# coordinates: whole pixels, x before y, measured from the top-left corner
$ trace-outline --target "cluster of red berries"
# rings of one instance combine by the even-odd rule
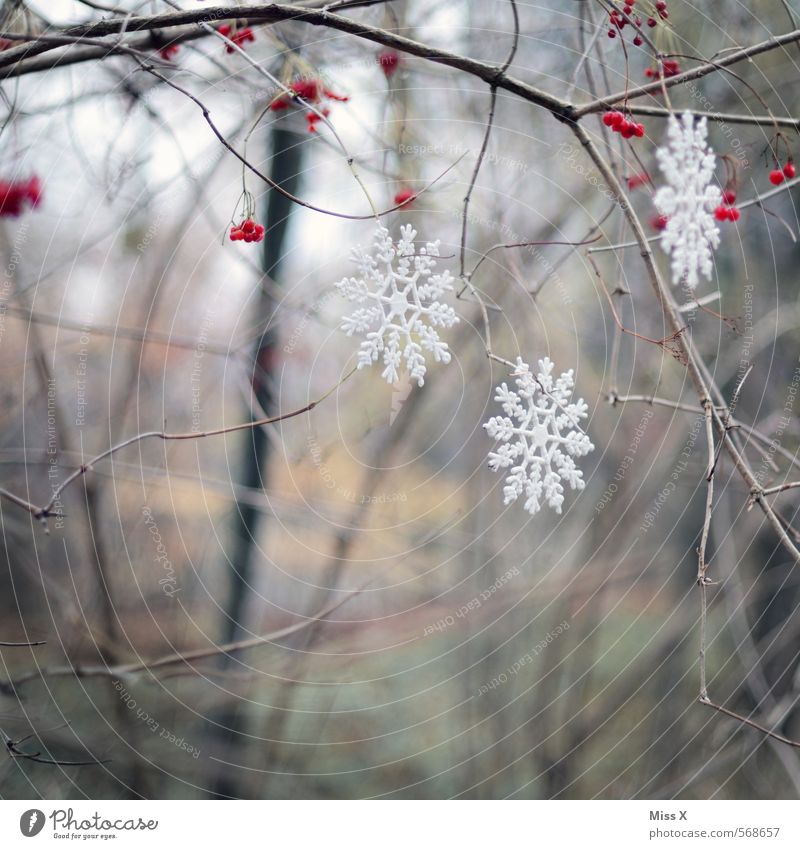
[[[0,217],[18,217],[28,208],[34,209],[41,203],[42,195],[41,181],[36,175],[24,181],[12,181],[0,180]]]
[[[777,168],[772,170],[769,175],[769,179],[772,184],[777,186],[784,182],[785,179],[791,179],[795,177],[797,172],[792,160],[790,158],[783,168]]]
[[[300,79],[294,81],[289,85],[292,95],[284,94],[272,101],[269,108],[273,111],[281,111],[291,108],[294,98],[299,98],[308,103],[319,104],[323,98],[339,102],[348,102],[349,96],[341,95],[322,85],[320,81],[315,79]],[[317,125],[324,117],[328,117],[330,111],[325,105],[314,111],[310,111],[305,115],[309,132],[314,133]]]
[[[602,119],[604,124],[609,127],[615,132],[620,133],[624,138],[629,139],[633,137],[642,138],[645,134],[645,129],[643,124],[634,122],[625,118],[624,114],[618,111],[609,111],[604,114]]]
[[[170,44],[161,48],[159,52],[163,60],[167,61],[171,61],[174,56],[180,51],[180,46],[176,44]]]
[[[655,8],[658,15],[662,20],[667,19],[669,16],[666,0],[659,0],[655,4]],[[648,19],[648,26],[654,27],[657,23],[652,19]],[[650,21],[653,20],[653,23]]]
[[[295,96],[299,97],[309,102],[315,102],[319,100],[319,84],[315,79],[310,80],[300,79],[291,83],[289,87]],[[273,111],[279,111],[284,109],[288,109],[291,105],[291,101],[288,95],[284,95],[273,101],[270,107]]]
[[[736,197],[736,192],[732,189],[726,189],[722,195],[723,203],[718,206],[714,211],[714,215],[717,221],[738,221],[740,217],[740,210],[735,207]]]
[[[349,96],[340,95],[325,87],[317,79],[300,79],[294,81],[289,85],[294,97],[298,97],[310,103],[318,103],[322,97],[339,102],[348,102]],[[289,95],[282,95],[273,101],[269,108],[275,111],[287,109],[293,104]]]
[[[609,14],[609,23],[610,27],[608,33],[609,38],[616,38],[617,31],[622,31],[628,23],[635,28],[642,28],[642,19],[638,14],[634,15],[634,7],[637,0],[625,0],[621,11],[615,8]],[[658,0],[654,6],[654,13],[646,19],[647,26],[651,28],[657,26],[659,19],[664,20],[669,17],[667,3],[662,0]],[[633,39],[633,44],[640,47],[644,41],[638,32]]]
[[[231,228],[230,237],[230,241],[244,241],[249,243],[256,242],[260,242],[264,239],[265,230],[264,226],[255,222],[252,218],[245,218],[240,225]]]
[[[663,59],[661,65],[661,72],[656,68],[647,68],[644,73],[646,78],[658,79],[663,74],[664,79],[676,76],[682,72],[678,61],[673,59]]]
[[[241,29],[234,30],[232,26],[228,24],[223,24],[218,28],[218,32],[222,35],[230,39],[232,43],[241,48],[248,42],[255,42],[255,37],[253,30],[249,27],[245,27]],[[226,52],[231,53],[235,52],[234,47],[226,43]]]
[[[395,194],[394,201],[396,206],[404,205],[406,207],[410,206],[416,198],[416,193],[409,188],[403,188]]]
[[[377,57],[378,64],[387,79],[391,78],[398,70],[400,62],[400,56],[395,50],[386,50],[379,53]]]

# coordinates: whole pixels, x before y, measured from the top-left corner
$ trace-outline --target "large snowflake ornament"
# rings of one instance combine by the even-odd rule
[[[684,279],[689,288],[694,289],[698,282],[698,272],[710,279],[712,268],[712,250],[719,245],[719,231],[712,212],[722,201],[720,189],[712,183],[715,167],[715,156],[707,142],[707,122],[705,117],[696,122],[690,113],[684,113],[680,120],[671,115],[668,124],[668,145],[657,149],[656,156],[668,185],[659,189],[654,198],[655,205],[667,221],[661,242],[663,249],[671,254],[673,283],[679,286]]]
[[[582,471],[578,469],[573,458],[586,455],[594,449],[589,437],[580,427],[579,421],[586,418],[588,408],[583,399],[571,402],[574,385],[573,370],[567,371],[554,380],[553,373],[554,365],[548,357],[538,361],[539,373],[534,377],[527,363],[518,357],[513,375],[518,391],[513,391],[504,383],[497,387],[495,401],[500,402],[506,415],[493,417],[483,425],[489,436],[502,443],[495,452],[489,453],[489,467],[494,471],[510,468],[504,487],[505,504],[511,503],[524,493],[526,497],[525,509],[533,515],[541,509],[543,501],[560,514],[564,496],[563,483],[568,483],[573,490],[581,490],[585,487]]]
[[[409,224],[402,227],[400,240],[395,244],[386,228],[379,224],[376,230],[371,251],[366,253],[360,246],[353,251],[353,259],[358,267],[358,277],[343,278],[335,287],[349,300],[364,305],[343,320],[341,327],[348,335],[361,334],[365,337],[360,346],[358,358],[358,369],[370,366],[383,354],[383,378],[390,383],[397,383],[403,360],[409,376],[422,386],[426,372],[425,351],[432,353],[437,362],[449,363],[451,358],[447,344],[440,339],[436,327],[449,328],[459,321],[453,308],[440,302],[440,298],[453,289],[453,278],[449,271],[434,273],[439,252],[439,241],[431,242],[417,251],[414,241],[417,232]]]

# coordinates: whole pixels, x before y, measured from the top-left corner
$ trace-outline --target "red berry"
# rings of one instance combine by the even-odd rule
[[[42,190],[41,183],[38,177],[34,176],[26,181],[12,181],[0,180],[0,217],[18,217],[26,211],[26,207],[34,208],[38,207],[42,199]]]
[[[650,17],[649,19],[648,17],[647,23],[648,27],[652,28],[656,26],[657,22],[654,18]]]
[[[666,11],[667,7],[667,3],[662,0],[657,0],[659,1],[654,4],[658,12]]]
[[[785,176],[782,170],[778,169],[775,169],[770,172],[769,177],[770,182],[774,185],[779,185],[785,180]]]
[[[722,192],[723,202],[728,205],[733,205],[736,201],[737,196],[735,191],[729,189]]]
[[[611,29],[608,32],[608,37],[612,39],[616,37],[616,33],[615,30]]]
[[[400,61],[400,56],[396,51],[390,50],[385,50],[378,54],[377,59],[379,66],[387,79],[392,77],[398,69]]]
[[[644,137],[645,131],[644,125],[640,123],[635,123],[637,124],[633,124],[633,134],[639,138]]]
[[[734,207],[730,207],[728,214],[729,220],[734,221],[738,221],[740,217],[740,210]]]
[[[722,221],[727,220],[728,216],[728,207],[721,205],[716,207],[714,211],[714,216],[717,221]]]
[[[163,47],[159,50],[161,57],[166,61],[171,61],[172,57],[178,53],[180,49],[179,45],[171,44]]]
[[[634,174],[627,178],[627,184],[630,189],[635,189],[650,182],[647,174],[641,173],[643,174]]]
[[[664,230],[667,226],[668,220],[667,216],[659,215],[652,218],[650,222],[651,227],[656,230],[660,231]]]
[[[241,224],[241,229],[244,233],[249,234],[254,232],[256,228],[255,222],[251,219],[247,219]]]
[[[229,24],[224,24],[218,28],[218,32],[232,41],[234,45],[240,47],[247,42],[256,40],[253,31],[250,27],[245,27],[240,30],[234,30]],[[226,51],[230,54],[235,52],[235,48],[231,44],[226,44]]]
[[[408,187],[397,192],[394,198],[395,205],[402,205],[409,206],[416,198],[416,194]]]
[[[794,178],[796,175],[796,168],[791,160],[783,167],[783,174],[788,178]]]
[[[638,35],[633,39],[633,44],[636,46],[641,46],[643,42],[642,38]]]
[[[255,37],[253,32],[251,28],[245,27],[237,33],[237,37],[236,42],[238,44],[244,43],[250,41],[255,41]]]
[[[602,118],[603,123],[610,128],[615,122],[615,115],[619,113],[611,112],[605,112]]]
[[[307,101],[313,102],[319,99],[319,88],[317,80],[297,80],[291,84],[291,88],[294,94],[302,98]]]
[[[327,88],[324,88],[323,91],[324,96],[329,99],[340,102],[348,102],[350,99],[350,97],[346,95],[340,95]]]

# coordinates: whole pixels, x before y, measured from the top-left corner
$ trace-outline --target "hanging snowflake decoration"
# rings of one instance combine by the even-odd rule
[[[679,286],[684,279],[687,286],[693,290],[697,285],[699,272],[710,279],[712,268],[712,250],[719,245],[719,231],[712,213],[722,200],[721,190],[711,183],[714,175],[715,157],[707,142],[707,122],[704,117],[695,124],[693,117],[688,111],[679,120],[671,115],[668,124],[668,145],[657,150],[656,155],[662,172],[669,184],[659,189],[653,200],[659,212],[667,220],[661,241],[663,249],[671,254],[673,283]]]
[[[490,437],[502,443],[496,452],[489,453],[489,467],[494,471],[511,467],[504,486],[505,504],[511,503],[524,493],[527,498],[524,507],[532,515],[540,511],[543,500],[560,515],[564,499],[562,482],[568,483],[573,490],[582,490],[586,484],[572,457],[585,456],[595,448],[586,433],[581,430],[579,422],[586,418],[588,408],[583,399],[571,403],[574,384],[573,371],[569,370],[554,380],[552,374],[554,365],[549,358],[539,360],[539,372],[535,377],[521,358],[517,358],[516,370],[513,374],[518,391],[510,390],[505,382],[498,387],[495,401],[500,402],[506,415],[493,417],[483,425]]]
[[[441,340],[435,328],[450,328],[459,320],[452,308],[437,300],[453,289],[451,272],[434,273],[440,242],[429,243],[417,252],[414,242],[417,233],[410,224],[402,227],[400,240],[395,244],[386,228],[379,224],[376,230],[371,252],[366,252],[360,247],[354,250],[353,257],[359,272],[357,277],[345,278],[335,286],[348,300],[365,305],[343,320],[341,327],[349,336],[356,334],[365,335],[358,354],[358,369],[370,366],[383,354],[384,369],[381,376],[391,384],[398,382],[400,369],[404,361],[408,375],[422,387],[426,371],[426,362],[423,351],[432,353],[436,362],[450,363],[451,356],[446,343]]]

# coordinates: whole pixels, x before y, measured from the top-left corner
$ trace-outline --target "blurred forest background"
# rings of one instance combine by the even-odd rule
[[[559,371],[574,368],[596,451],[583,460],[587,489],[567,495],[563,515],[503,506],[502,479],[485,465],[492,443],[480,425],[498,411],[493,388],[508,375],[485,357],[480,311],[473,298],[453,300],[462,322],[444,333],[454,362],[430,366],[424,388],[386,385],[376,368],[350,376],[315,409],[269,426],[187,441],[142,440],[98,462],[59,497],[64,517],[43,524],[8,499],[0,502],[0,641],[46,641],[45,646],[0,648],[0,727],[6,740],[59,763],[0,758],[0,794],[5,798],[362,798],[795,798],[800,792],[798,752],[698,704],[697,549],[704,505],[706,452],[697,398],[679,361],[656,345],[616,332],[609,304],[583,249],[548,245],[492,252],[473,280],[489,303],[494,350],[508,359],[551,356]],[[268,231],[262,244],[231,243],[225,232],[242,192],[242,166],[215,138],[196,103],[124,55],[15,77],[3,67],[1,179],[41,178],[42,204],[22,216],[0,219],[2,263],[0,456],[3,488],[42,505],[66,477],[107,447],[146,431],[197,432],[300,409],[335,387],[355,366],[357,342],[337,329],[349,307],[332,286],[351,271],[350,249],[370,243],[374,225],[294,206],[249,173],[246,182]],[[463,202],[488,121],[489,87],[472,76],[408,55],[388,75],[374,43],[298,21],[254,26],[247,54],[283,81],[314,75],[350,101],[326,103],[361,179],[381,210],[445,174],[411,205],[383,219],[393,233],[410,220],[422,241],[441,239],[442,266],[458,272]],[[697,291],[720,299],[685,315],[692,336],[727,398],[751,364],[735,413],[778,446],[748,441],[748,455],[767,483],[787,479],[800,439],[796,409],[786,408],[800,353],[796,195],[786,192],[724,228],[713,279]],[[794,739],[800,737],[798,573],[725,458],[720,459],[710,541],[709,687],[717,701]],[[547,112],[499,91],[494,126],[468,214],[468,266],[496,243],[528,240],[626,242],[631,235],[571,134]],[[276,91],[240,56],[206,35],[156,63],[160,74],[198,97],[229,140],[250,162],[304,200],[327,209],[369,216],[368,204],[328,126],[311,133],[300,109],[268,110]],[[578,103],[625,88],[626,60],[598,2],[517,2],[521,37],[509,74]],[[397,1],[342,13],[468,57],[503,64],[515,28],[510,3]],[[754,0],[670,1],[670,22],[654,35],[662,49],[701,58],[796,28],[800,4]],[[747,114],[799,115],[800,49],[794,44],[670,92],[672,106]],[[627,326],[656,339],[668,333],[635,249],[595,253]],[[741,200],[767,189],[769,127],[710,124],[710,140],[717,154],[738,151]],[[79,2],[3,2],[5,32],[114,16]],[[636,150],[658,184],[653,152],[665,136],[665,119],[654,116]],[[672,398],[687,409],[609,402],[617,394]],[[610,137],[606,151],[626,177],[642,168]],[[643,83],[649,57],[627,45],[631,84]],[[654,215],[647,185],[630,194],[646,221]],[[800,490],[780,494],[780,513],[791,523]],[[169,11],[169,3],[151,2],[140,13]],[[217,652],[215,646],[244,640],[249,647]],[[586,122],[603,143],[601,121]]]

